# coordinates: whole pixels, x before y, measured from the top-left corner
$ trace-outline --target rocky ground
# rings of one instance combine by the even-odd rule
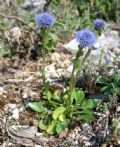
[[[107,147],[107,143],[103,143],[103,145],[100,145],[107,139],[109,142],[109,138],[113,144],[112,146],[120,146],[120,125],[118,125],[119,135],[115,138],[111,138],[111,129],[109,125],[109,117],[114,112],[110,110],[105,113],[95,112],[95,120],[90,123],[72,122],[70,128],[59,135],[53,136],[49,136],[37,128],[38,124],[37,118],[38,114],[25,106],[32,101],[40,101],[43,88],[43,84],[41,78],[40,69],[42,61],[41,59],[34,61],[26,59],[19,59],[16,55],[10,59],[8,58],[1,58],[0,63],[0,145],[4,147],[16,147],[20,146],[37,147],[77,147],[100,146]],[[71,72],[72,66],[71,60],[74,56],[74,49],[77,50],[75,47],[75,41],[71,46],[71,43],[64,45],[58,44],[56,52],[53,53],[46,58],[46,65],[47,79],[51,82],[52,86],[52,90],[57,89],[63,89],[66,84]],[[111,67],[119,66],[120,62],[120,44],[119,29],[113,29],[111,25],[109,28],[102,37],[98,39],[96,50],[94,50],[89,60],[89,61],[93,61],[93,58],[95,64],[91,63],[91,65],[95,65],[93,67],[99,68],[98,63],[98,59],[100,56],[100,52],[98,49],[99,47],[104,49],[104,57],[101,64],[103,65],[110,64]],[[120,116],[120,102],[117,105],[117,112]]]

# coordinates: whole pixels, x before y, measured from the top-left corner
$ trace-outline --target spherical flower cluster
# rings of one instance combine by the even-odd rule
[[[84,29],[85,30],[81,30],[77,32],[76,36],[76,40],[79,44],[81,47],[89,47],[89,48],[94,46],[94,45],[96,42],[96,35],[92,32],[90,30]]]
[[[35,19],[36,25],[41,28],[48,28],[52,26],[53,26],[53,25],[55,22],[55,17],[54,19],[53,15],[49,14],[51,13],[45,12],[44,13],[38,14]]]
[[[98,31],[102,31],[105,27],[106,23],[103,19],[96,19],[93,23],[94,28]]]

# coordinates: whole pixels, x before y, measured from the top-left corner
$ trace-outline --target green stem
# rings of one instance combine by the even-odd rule
[[[85,61],[86,61],[86,58],[90,55],[91,51],[91,49],[88,49],[88,50],[83,59],[81,63],[80,64],[79,68],[78,70],[75,64],[74,64],[71,76],[69,86],[69,93],[68,108],[68,112],[70,109],[71,105],[73,102],[73,97],[75,89],[75,87],[79,74],[80,74]],[[74,60],[80,60],[78,58],[80,57],[78,57]]]
[[[45,69],[45,60],[46,48],[48,41],[48,33],[46,29],[43,29],[41,32],[41,33],[43,37],[43,42],[42,55],[43,59],[42,66],[42,76],[44,87],[46,82]]]
[[[81,73],[82,68],[86,60],[90,54],[91,53],[91,49],[88,49],[88,50],[83,59],[81,63],[81,65],[76,74],[76,82],[78,78],[80,73]]]
[[[75,78],[74,74],[75,72],[75,66],[74,64],[73,68],[70,80],[69,87],[69,97],[68,106],[68,110],[69,110],[72,103],[72,99],[74,91],[75,85],[75,80],[74,82]]]
[[[43,55],[42,68],[42,75],[43,83],[45,86],[45,79],[46,81],[45,72],[45,49],[43,47]]]

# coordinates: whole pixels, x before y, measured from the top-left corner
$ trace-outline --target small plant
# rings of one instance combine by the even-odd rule
[[[78,77],[81,71],[82,67],[83,66],[86,59],[90,55],[92,48],[96,41],[96,37],[94,33],[89,30],[80,30],[82,31],[78,31],[76,35],[76,39],[79,44],[79,49],[76,54],[76,57],[73,62],[74,65],[72,73],[70,80],[70,84],[68,85],[70,85],[69,92],[70,93],[69,98],[70,99],[69,102],[69,107],[73,101],[73,97],[76,83]],[[84,47],[88,47],[88,51],[87,52],[83,58],[82,62],[81,60],[80,62],[79,57],[84,55],[84,51],[83,49]]]
[[[41,102],[39,102],[29,103],[28,106],[34,110],[40,113],[39,120],[39,128],[46,131],[49,134],[53,134],[57,133],[58,134],[65,130],[71,122],[72,120],[79,121],[91,121],[93,117],[93,108],[94,108],[96,104],[96,100],[94,99],[86,99],[85,97],[85,93],[81,90],[75,88],[76,83],[80,74],[82,70],[82,68],[86,60],[90,54],[92,50],[93,46],[96,42],[96,35],[92,32],[90,30],[84,29],[86,30],[81,30],[76,33],[76,39],[79,44],[79,49],[76,54],[76,58],[73,61],[73,69],[70,80],[69,87],[64,92],[56,91],[53,93],[47,89],[43,92],[43,96]],[[48,13],[47,16],[43,17],[44,16],[37,16],[36,21],[37,25],[41,27],[42,27],[43,35],[43,63],[43,80],[45,81],[45,72],[44,68],[45,64],[45,51],[48,40],[46,29],[52,25],[53,25],[53,21],[51,21],[52,18],[53,20],[53,17],[48,17]],[[83,60],[78,59],[82,56],[83,56]],[[44,18],[45,20],[41,22],[41,17],[42,19]],[[48,18],[51,18],[49,22]],[[51,25],[48,24],[50,23]],[[47,38],[47,43],[46,41]],[[84,51],[87,50],[86,52]]]
[[[44,85],[45,85],[46,82],[44,81],[46,81],[45,76],[45,59],[46,51],[48,48],[49,40],[49,36],[50,32],[49,34],[50,29],[54,24],[55,23],[55,19],[50,13],[46,12],[40,14],[38,14],[35,19],[36,25],[40,28],[41,28],[40,32],[42,39],[42,47],[41,49],[43,61],[42,68],[42,77]],[[51,34],[52,36],[53,38],[53,34]]]
[[[93,118],[93,108],[95,107],[96,103],[97,102],[93,99],[86,99],[85,96],[84,92],[81,90],[75,89],[73,97],[73,101],[70,106],[69,103],[69,91],[65,91],[62,95],[59,91],[54,92],[56,93],[52,93],[49,91],[45,91],[41,102],[37,102],[29,103],[28,106],[38,113],[40,113],[39,118],[39,127],[41,130],[45,130],[48,134],[53,134],[57,133],[58,134],[65,130],[65,128],[68,128],[68,126],[71,122],[72,120],[79,121],[83,121],[88,122],[92,120]]]
[[[120,94],[120,71],[118,70],[119,71],[114,71],[112,75],[110,76],[99,76],[99,79],[98,77],[96,83],[100,85],[101,87],[101,92],[103,92],[108,95],[111,96],[109,95],[114,95],[115,94],[119,96]]]

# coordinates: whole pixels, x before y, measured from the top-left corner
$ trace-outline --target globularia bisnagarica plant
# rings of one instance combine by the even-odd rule
[[[45,80],[46,82],[45,75],[45,57],[49,44],[48,46],[49,42],[49,35],[51,34],[50,32],[50,28],[54,25],[55,21],[55,18],[50,13],[46,12],[40,14],[38,14],[35,19],[36,26],[37,25],[40,29],[40,35],[42,38],[42,48],[41,46],[42,57],[43,61],[41,62],[43,63],[42,66],[42,77],[44,85],[45,85]]]
[[[40,113],[39,118],[39,128],[46,131],[49,134],[53,134],[57,133],[58,134],[65,130],[72,121],[72,120],[79,121],[91,121],[93,117],[93,107],[95,107],[96,101],[92,99],[86,99],[83,91],[79,89],[75,88],[76,82],[81,72],[83,66],[86,60],[90,54],[96,41],[96,37],[94,33],[89,30],[85,29],[86,30],[81,30],[76,33],[76,39],[79,44],[78,48],[80,49],[77,51],[75,59],[73,61],[73,69],[70,80],[69,87],[63,92],[56,90],[54,93],[48,90],[44,90],[43,96],[40,102],[29,103],[28,106],[32,108],[33,110],[38,112]],[[44,59],[45,57],[45,53],[47,31],[52,24],[53,26],[54,19],[51,15],[44,13],[36,17],[36,22],[43,30],[43,41],[44,45],[43,52]],[[45,80],[45,72],[44,68],[45,68],[43,63],[43,80]],[[45,58],[43,61],[45,62]],[[82,57],[82,59],[79,58]]]

